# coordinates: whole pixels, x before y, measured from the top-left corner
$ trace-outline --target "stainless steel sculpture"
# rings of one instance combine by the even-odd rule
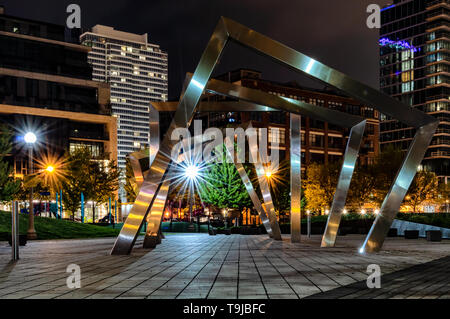
[[[113,254],[129,254],[134,244],[139,229],[154,202],[171,162],[170,155],[173,143],[170,139],[171,133],[175,128],[189,126],[200,99],[206,88],[212,72],[229,40],[234,41],[267,56],[279,62],[333,87],[389,116],[399,120],[408,125],[416,128],[417,132],[401,168],[392,186],[383,203],[380,212],[359,252],[367,252],[378,251],[382,246],[384,239],[406,193],[436,129],[438,121],[416,109],[411,108],[382,93],[347,76],[305,55],[229,19],[222,16],[179,103],[176,113],[151,166],[149,173],[144,179],[135,203],[119,235],[111,252]],[[352,129],[346,150],[351,152],[345,155],[336,193],[323,241],[323,245],[330,246],[334,245],[338,225],[347,192],[350,179],[354,169],[356,158],[353,151],[358,151],[365,121],[352,121],[350,115],[338,112],[330,116],[331,110],[321,110],[314,106],[310,106],[295,100],[280,98],[254,90],[243,97],[246,88],[231,85],[233,90],[227,91],[228,95],[248,101],[298,114],[302,107],[303,115],[315,117],[329,122],[338,121],[338,125],[351,122]],[[217,81],[212,85],[227,86]],[[277,104],[269,104],[270,100]],[[258,97],[264,98],[258,101]]]
[[[301,241],[301,118],[299,115],[291,113],[290,116],[290,181],[291,203],[290,217],[291,235],[291,243],[297,243]]]
[[[225,96],[239,98],[240,102],[200,102],[200,108],[202,112],[209,112],[228,111],[231,109],[242,110],[243,106],[254,111],[274,111],[278,109],[324,120],[329,119],[330,123],[350,128],[358,124],[364,124],[365,122],[362,118],[306,103],[273,95],[257,90],[247,88],[216,80],[210,80],[205,89],[208,92]],[[275,239],[281,239],[281,235],[276,218],[268,185],[262,186],[263,196],[266,205],[262,207],[250,181],[241,164],[235,163],[238,171],[269,235]],[[262,165],[259,157],[259,162],[254,165],[259,171],[258,178],[261,186],[265,180]],[[141,163],[146,152],[141,151],[136,155],[132,154],[132,157],[138,158]],[[359,136],[350,133],[349,143]],[[146,177],[147,171],[141,173],[142,169],[137,169],[138,175],[142,174]],[[153,247],[154,239],[145,241],[152,243],[146,247]],[[148,206],[151,214],[153,210],[153,206],[149,202]],[[278,229],[277,234],[275,236],[272,228]],[[159,221],[160,214],[156,212],[157,216],[155,220]],[[298,148],[300,148],[300,139],[297,139]],[[148,227],[147,236],[152,232]],[[254,101],[261,104],[256,104],[248,101]],[[264,102],[267,106],[261,106]],[[300,206],[296,209],[300,212]],[[236,107],[237,103],[241,107]],[[148,219],[152,219],[151,215]]]

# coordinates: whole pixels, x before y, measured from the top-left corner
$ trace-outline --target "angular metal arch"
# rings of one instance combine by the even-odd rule
[[[359,252],[371,252],[380,250],[390,226],[413,179],[418,166],[423,158],[426,150],[437,127],[438,121],[432,117],[418,110],[411,108],[388,96],[364,84],[352,79],[344,74],[284,45],[227,18],[222,17],[215,29],[188,86],[179,103],[176,113],[151,166],[148,178],[144,179],[135,203],[112,249],[111,254],[129,254],[136,240],[137,234],[149,209],[148,205],[140,205],[147,202],[151,206],[160,187],[168,168],[171,164],[170,154],[173,142],[169,139],[173,130],[178,127],[188,127],[192,119],[198,103],[204,91],[214,69],[228,41],[232,40],[258,52],[268,56],[281,63],[333,87],[389,116],[417,129],[415,137],[411,144],[405,159],[383,203],[380,212]],[[336,238],[332,230],[335,220],[340,219],[341,211],[330,214],[326,231],[321,246],[333,246]]]

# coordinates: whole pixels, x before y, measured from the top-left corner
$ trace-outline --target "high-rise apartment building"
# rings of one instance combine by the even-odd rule
[[[382,9],[382,26],[380,32],[380,87],[383,92],[392,96],[406,104],[430,114],[440,120],[440,124],[422,163],[424,169],[435,172],[442,182],[450,182],[450,85],[449,77],[450,63],[450,0],[396,0],[394,3]],[[392,119],[382,117],[380,143],[382,148],[392,144],[406,150],[416,131]]]
[[[118,119],[118,166],[124,169],[127,154],[149,146],[149,101],[166,101],[168,93],[168,55],[157,45],[149,43],[147,34],[140,35],[116,30],[111,27],[100,25],[95,25],[90,32],[83,33],[80,38],[81,43],[92,48],[89,54],[89,62],[93,68],[93,80],[110,83],[111,90],[111,103],[113,114]]]
[[[109,101],[109,84],[91,81],[92,71],[88,61],[89,48],[76,43],[79,38],[71,39],[64,26],[6,15],[0,6],[0,123],[8,124],[13,130],[16,142],[9,159],[14,167],[15,177],[22,177],[29,173],[29,163],[28,152],[24,151],[23,133],[31,131],[37,135],[38,140],[34,149],[35,155],[32,159],[38,163],[46,157],[59,157],[68,151],[87,146],[95,157],[117,161],[116,118],[112,117]]]

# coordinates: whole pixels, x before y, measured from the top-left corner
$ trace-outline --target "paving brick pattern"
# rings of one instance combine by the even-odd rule
[[[322,298],[447,298],[449,293],[450,240],[432,244],[423,240],[406,240],[402,238],[388,238],[382,252],[370,255],[359,255],[356,250],[363,240],[363,236],[351,235],[340,237],[335,248],[320,249],[320,236],[304,238],[302,244],[291,244],[287,236],[281,241],[274,241],[265,236],[222,235],[212,236],[205,234],[168,234],[161,244],[152,250],[142,249],[142,238],[138,240],[132,254],[128,256],[109,256],[115,238],[82,240],[35,241],[20,249],[21,259],[15,263],[10,262],[10,247],[4,242],[0,243],[0,298],[106,298],[133,299],[137,298],[232,299],[293,299],[309,297]],[[365,283],[368,275],[366,269],[369,264],[378,264],[383,272],[382,289],[368,289]],[[69,264],[78,264],[81,269],[81,289],[68,289],[66,282],[69,275],[65,270]]]

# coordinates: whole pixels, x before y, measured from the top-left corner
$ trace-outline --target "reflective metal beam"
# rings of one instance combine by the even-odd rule
[[[141,161],[150,159],[149,158],[149,150],[139,150],[141,151],[134,152],[130,154],[128,154],[128,159],[132,168],[134,176],[134,183],[135,181],[134,189],[137,194],[143,182],[145,176],[148,171],[149,167],[143,163],[141,163]]]
[[[170,185],[170,180],[166,179],[163,183],[159,190],[153,203],[147,220],[147,224],[146,235],[144,239],[143,246],[145,248],[153,248],[160,243],[160,239],[159,234],[164,211],[165,208]]]
[[[266,173],[262,163],[267,161],[262,155],[261,150],[258,146],[257,141],[257,135],[256,131],[251,131],[248,133],[254,136],[248,136],[248,140],[249,150],[250,154],[257,154],[257,159],[254,164],[255,169],[257,176],[264,204],[263,208],[264,208],[269,219],[272,231],[271,237],[275,240],[282,240],[281,231],[277,219],[276,213],[273,202],[268,182],[266,178]],[[252,125],[250,121],[248,128],[252,128]]]
[[[325,231],[322,240],[321,247],[334,247],[339,226],[346,201],[348,192],[358,156],[360,146],[362,142],[366,121],[363,121],[352,128],[350,132],[349,137],[343,159],[343,162],[339,177],[330,212],[327,222]]]
[[[350,128],[365,120],[361,117],[323,107],[303,102],[298,100],[282,97],[264,92],[259,90],[245,87],[239,85],[212,79],[208,83],[206,89],[208,92],[222,95],[227,97],[236,98],[240,100],[267,106],[272,108],[321,120],[343,127]]]
[[[159,149],[160,141],[160,137],[159,116],[159,112],[153,107],[152,103],[150,103],[149,108],[149,120],[150,124],[149,137],[149,166],[151,166],[154,160]]]
[[[421,127],[417,130],[400,170],[397,174],[394,183],[391,187],[382,204],[379,215],[376,218],[360,250],[360,253],[373,252],[378,252],[381,248],[394,219],[399,211],[399,208],[407,192],[419,166],[438,126],[438,123],[431,123]]]
[[[297,243],[301,241],[301,117],[296,114],[290,113],[290,181],[291,203],[290,214],[291,236],[291,243]]]
[[[178,127],[188,127],[192,119],[196,107],[213,70],[219,59],[228,40],[228,35],[225,29],[222,21],[220,21],[213,34],[203,54],[185,93],[180,101],[177,110],[152,164],[148,176],[143,182],[134,204],[118,236],[112,249],[111,254],[116,255],[122,255],[130,253],[138,235],[138,233],[148,213],[161,182],[171,161],[170,156],[173,143],[171,140],[171,135],[174,129]]]

